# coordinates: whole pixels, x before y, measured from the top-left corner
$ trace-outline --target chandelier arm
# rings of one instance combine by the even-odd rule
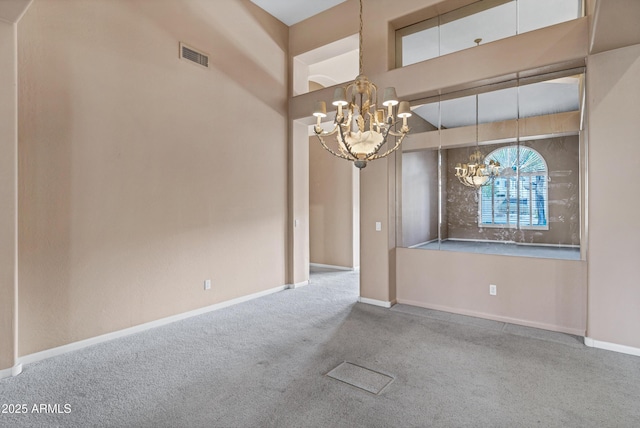
[[[383,154],[381,155],[375,155],[372,157],[367,159],[369,160],[373,160],[383,158],[387,156],[397,150],[400,146],[406,134],[403,134],[396,142],[395,146]]]
[[[337,153],[327,146],[323,139],[322,138],[319,134],[316,134],[323,148],[330,153],[335,156],[339,158],[345,159],[350,161],[355,160],[347,156]]]
[[[383,141],[377,146],[373,152],[367,155],[367,159],[372,160],[382,158],[387,156],[393,152],[398,149],[404,138],[408,132],[408,131],[397,133],[399,132],[392,131],[391,126],[386,129],[386,133],[384,134]],[[400,137],[400,139],[396,141],[396,143],[394,147],[390,149],[382,155],[375,155],[386,142],[389,134],[396,137]]]
[[[367,158],[369,158],[371,156],[375,156],[382,147],[387,143],[387,139],[389,134],[389,129],[387,129],[385,134],[384,132],[383,135],[383,140],[375,147],[374,151],[367,154]]]
[[[405,132],[400,132],[390,131],[389,134],[391,134],[393,136],[399,137],[404,136],[410,132],[410,129],[409,129]]]
[[[352,148],[350,144],[346,141],[342,127],[343,126],[338,126],[339,132],[340,130],[340,135],[343,145],[346,149],[349,155],[354,159],[358,159],[358,157],[352,152]]]
[[[322,131],[318,133],[314,127],[314,130],[315,134],[319,136],[329,136],[334,135],[337,131],[339,126],[337,125],[330,131],[326,131],[322,130]]]

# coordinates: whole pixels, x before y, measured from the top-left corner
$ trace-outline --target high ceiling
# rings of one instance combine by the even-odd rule
[[[279,20],[289,26],[297,23],[346,1],[347,0],[250,0],[255,4],[260,7]]]

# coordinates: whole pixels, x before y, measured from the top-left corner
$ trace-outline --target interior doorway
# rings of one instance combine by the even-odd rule
[[[340,270],[358,270],[360,262],[360,221],[360,183],[359,170],[351,163],[335,157],[324,150],[315,135],[309,135],[309,228],[310,264],[311,268],[326,268]]]

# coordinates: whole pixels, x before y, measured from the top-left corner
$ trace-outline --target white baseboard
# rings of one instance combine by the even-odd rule
[[[512,324],[569,334],[582,337],[586,334],[583,329],[565,327],[551,324],[492,314],[482,312],[451,307],[447,306],[430,304],[419,301],[415,301],[406,299],[398,298],[397,303],[430,309],[462,315],[485,319]]]
[[[22,371],[22,364],[20,363],[18,364],[17,364],[11,368],[0,370],[0,379],[19,375]]]
[[[225,308],[284,290],[289,287],[284,285],[259,292],[222,302],[202,308],[183,313],[153,321],[110,333],[79,341],[27,355],[19,358],[19,369],[22,370],[22,364],[28,364],[81,349],[89,346],[119,338],[151,329],[217,310]],[[1,379],[3,372],[0,372]]]
[[[308,279],[307,281],[303,281],[298,283],[290,284],[289,284],[285,287],[288,289],[294,289],[299,288],[305,286],[309,284],[309,283]]]
[[[621,345],[613,343],[596,340],[588,337],[584,337],[584,344],[589,347],[597,348],[612,351],[631,355],[636,356],[640,356],[640,348],[636,348],[624,345]]]
[[[332,265],[314,263],[310,263],[310,267],[323,268],[336,270],[345,271],[350,271],[359,270],[359,267],[355,268],[342,266]]]
[[[388,301],[384,301],[373,299],[362,297],[358,297],[358,302],[385,308],[390,308],[397,302],[393,301],[394,302]]]
[[[23,366],[22,363],[17,363],[11,370],[11,374],[12,376],[16,376],[22,373]]]

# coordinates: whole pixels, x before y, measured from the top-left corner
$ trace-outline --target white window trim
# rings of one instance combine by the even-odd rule
[[[544,176],[547,184],[546,191],[546,196],[544,201],[545,207],[546,221],[546,225],[520,225],[519,216],[517,221],[515,224],[509,223],[502,224],[490,223],[482,223],[482,202],[481,189],[478,190],[478,228],[485,228],[507,229],[522,230],[549,230],[550,219],[549,216],[549,194],[550,186],[548,185],[549,181],[549,170],[547,162],[541,154],[536,150],[528,146],[523,146],[537,154],[544,164],[545,170],[536,172],[528,172],[522,173],[518,170],[517,174],[507,177],[509,178],[513,177],[517,178],[525,176],[531,177],[534,176]],[[514,146],[506,146],[493,150],[486,158],[488,159],[497,151],[506,149]],[[493,179],[490,185],[492,189],[494,188],[494,182]],[[491,194],[495,195],[495,191],[494,189]],[[493,207],[492,209],[492,219],[493,217]],[[532,200],[531,196],[528,200]]]

